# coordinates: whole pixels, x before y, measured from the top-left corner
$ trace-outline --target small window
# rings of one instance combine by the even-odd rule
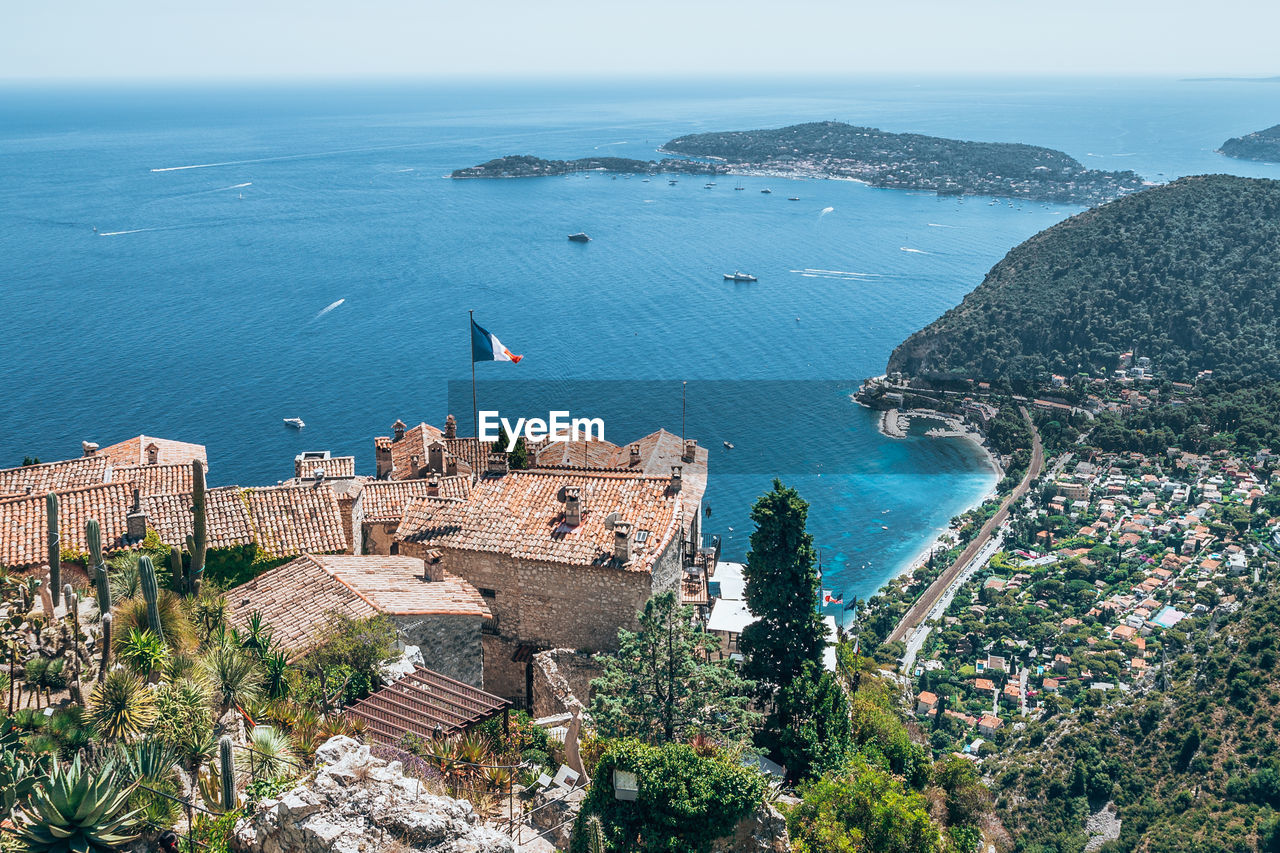
[[[482,597],[489,599],[496,599],[496,591],[492,589],[486,588],[480,588],[479,591]]]
[[[650,534],[650,531],[644,530],[638,530],[635,535],[635,544],[640,545],[644,544]]]

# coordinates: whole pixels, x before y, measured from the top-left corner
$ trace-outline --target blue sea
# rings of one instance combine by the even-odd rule
[[[704,180],[591,175],[504,181],[450,181],[449,171],[507,154],[657,158],[656,146],[681,134],[828,119],[957,138],[1032,143],[1063,149],[1093,168],[1134,169],[1154,182],[1207,171],[1280,178],[1279,166],[1230,160],[1213,152],[1224,139],[1280,122],[1280,84],[1129,79],[864,79],[842,80],[296,84],[133,88],[90,84],[0,89],[0,465],[78,455],[81,440],[111,443],[142,432],[208,444],[213,484],[264,484],[290,477],[297,452],[323,449],[356,456],[359,472],[373,473],[372,439],[397,419],[438,423],[452,410],[466,432],[471,419],[468,309],[524,361],[479,365],[481,407],[531,417],[557,408],[606,419],[606,437],[621,444],[660,427],[697,438],[712,451],[706,530],[722,535],[727,556],[741,558],[748,549],[750,503],[777,477],[803,493],[830,587],[864,598],[905,565],[956,515],[994,487],[994,476],[975,447],[957,440],[887,439],[850,396],[863,377],[881,372],[894,345],[958,302],[1010,248],[1079,208],[874,189],[856,183],[757,178]],[[759,276],[755,284],[727,284],[721,276],[738,269]],[[302,432],[283,427],[285,416],[305,419]],[[565,240],[577,230],[592,235],[588,245]]]

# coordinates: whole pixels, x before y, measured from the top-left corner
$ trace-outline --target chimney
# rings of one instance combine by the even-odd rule
[[[641,461],[641,449],[639,443],[630,445],[629,465],[634,466],[639,465]]]
[[[442,555],[440,551],[432,549],[425,552],[424,557],[424,561],[423,582],[440,582],[444,580],[444,572],[442,562]]]
[[[427,486],[427,495],[433,497],[439,497],[440,483],[437,477],[433,476],[428,479]]]
[[[99,449],[99,444],[88,441],[82,441],[83,457],[89,457],[94,456]]]
[[[580,489],[577,487],[566,487],[564,494],[564,507],[565,523],[571,527],[575,527],[581,524],[582,517],[581,514],[582,506]]]
[[[675,492],[679,492],[682,487],[682,465],[673,465],[671,469],[670,489]]]
[[[400,420],[398,419],[393,425],[393,441],[397,442],[403,439],[406,427],[406,425]]]
[[[617,522],[614,526],[614,558],[620,563],[626,563],[630,561],[630,540],[631,524],[627,522]]]
[[[456,419],[452,414],[448,414],[445,422],[444,437],[447,439],[454,439],[457,437],[456,430]]]
[[[326,476],[325,470],[320,467],[314,468],[313,474],[315,485],[320,485],[324,480]]]
[[[508,455],[504,452],[492,452],[488,454],[486,474],[490,476],[502,476],[508,473],[509,469]]]
[[[457,458],[451,455],[446,458],[445,467],[446,476],[454,477],[458,475],[458,467]]]
[[[687,439],[684,443],[684,454],[683,459],[687,462],[692,462],[696,459],[697,441],[694,439]]]
[[[434,473],[443,473],[445,467],[444,462],[445,449],[443,443],[437,442],[428,447],[428,470]]]
[[[130,540],[140,541],[146,537],[148,520],[146,513],[140,507],[140,490],[135,488],[132,493],[133,499],[131,508],[126,517],[126,534]]]
[[[410,477],[415,478],[419,476],[420,472],[420,457],[416,454],[411,456],[410,461],[411,466]]]

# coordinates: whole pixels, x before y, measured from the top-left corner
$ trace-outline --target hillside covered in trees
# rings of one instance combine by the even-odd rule
[[[1220,175],[1184,178],[1079,214],[1035,236],[1010,251],[959,305],[900,345],[890,357],[888,369],[924,378],[1006,380],[1017,389],[1045,384],[1051,374],[1106,373],[1116,368],[1122,352],[1149,357],[1157,378],[1189,382],[1202,370],[1213,370],[1216,380],[1280,380],[1280,182]]]
[[[1274,162],[1280,162],[1280,124],[1269,128],[1229,139],[1222,146],[1220,150],[1223,154],[1240,159],[1245,159]]]

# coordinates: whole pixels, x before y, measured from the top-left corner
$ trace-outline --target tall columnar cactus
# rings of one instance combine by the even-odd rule
[[[219,739],[219,772],[222,804],[227,811],[233,810],[236,806],[236,789],[234,760],[232,752],[232,741],[229,736],[225,735]]]
[[[206,486],[204,464],[197,459],[192,461],[193,488],[192,495],[193,530],[194,534],[190,548],[191,558],[189,585],[189,590],[192,595],[199,595],[204,570],[207,547],[207,531]]]
[[[169,561],[171,573],[171,588],[180,595],[184,595],[188,591],[187,582],[184,572],[181,549],[175,546],[170,549]]]
[[[89,550],[91,570],[95,579],[96,594],[99,612],[104,615],[110,612],[111,602],[107,571],[102,552],[100,526],[98,521],[94,519],[88,519],[85,528],[86,542]]]
[[[72,584],[68,583],[63,585],[62,592],[62,598],[64,607],[69,614],[78,615],[78,610],[73,613],[73,602],[78,603]]]
[[[112,640],[112,617],[109,611],[103,614],[101,625],[102,629],[101,644],[102,642],[100,667],[98,675],[98,681],[102,681],[109,670]]]
[[[62,586],[60,574],[61,566],[60,552],[59,505],[57,494],[49,493],[46,498],[47,510],[47,536],[48,558],[50,574],[50,586],[55,596]]]
[[[155,569],[149,556],[144,555],[139,558],[138,565],[140,583],[146,604],[148,623],[150,630],[162,640],[165,638],[160,619],[158,600],[159,592]]]

